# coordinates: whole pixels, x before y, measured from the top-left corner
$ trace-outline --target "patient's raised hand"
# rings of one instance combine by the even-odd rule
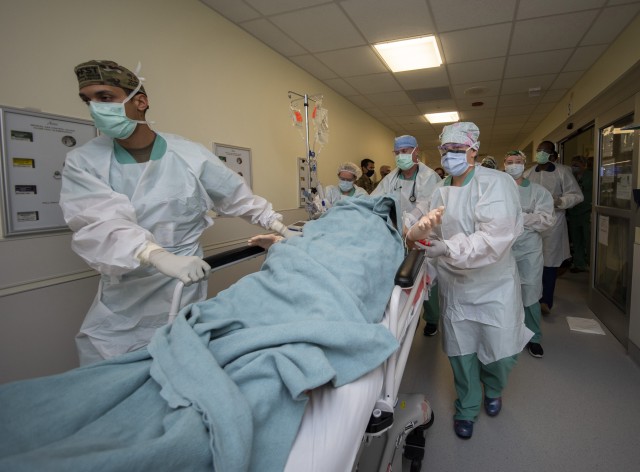
[[[284,238],[282,236],[274,234],[263,234],[261,235],[257,235],[250,238],[247,242],[249,246],[259,246],[263,248],[268,250],[272,245],[278,242]]]

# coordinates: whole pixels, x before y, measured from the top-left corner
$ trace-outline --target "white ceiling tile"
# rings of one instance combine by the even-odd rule
[[[480,122],[481,119],[493,118],[495,115],[495,108],[487,109],[466,110],[460,112],[461,121],[467,120],[468,121],[472,121],[480,126],[477,122]]]
[[[456,103],[452,98],[447,100],[433,100],[431,101],[418,103],[416,104],[422,114],[427,113],[435,113],[452,111],[456,111]]]
[[[637,3],[633,4],[608,8],[604,9],[592,27],[587,33],[580,44],[585,45],[608,43],[612,42],[634,18],[640,9],[640,4]]]
[[[507,116],[496,116],[494,120],[494,130],[499,130],[502,125],[524,124],[528,118],[528,114],[521,114],[523,115]]]
[[[516,0],[484,0],[481,2],[475,2],[472,7],[468,0],[430,0],[429,2],[438,26],[438,31],[441,32],[506,22],[510,22],[513,18],[515,10]]]
[[[606,2],[606,0],[524,0],[520,2],[517,14],[517,19],[521,19],[539,17],[549,15],[554,15],[602,7]]]
[[[470,97],[456,100],[458,110],[473,110],[483,108],[496,108],[498,102],[499,96],[493,96],[491,97],[487,96],[485,97],[476,97],[472,98]],[[472,104],[478,102],[484,103],[480,106],[475,106]]]
[[[254,36],[277,51],[284,56],[301,55],[306,53],[307,51],[286,35],[272,23],[265,19],[261,18],[256,20],[248,21],[241,24],[242,27]]]
[[[407,90],[447,86],[449,83],[445,67],[441,66],[436,68],[432,68],[401,72],[394,74],[398,82]]]
[[[581,12],[516,22],[510,50],[510,54],[516,54],[559,49],[577,46],[598,12],[593,10]]]
[[[456,63],[447,65],[447,69],[451,78],[451,83],[456,84],[471,83],[477,81],[485,81],[501,79],[505,63],[505,57],[500,57],[496,58],[488,59],[477,61],[472,61]]]
[[[370,46],[359,47],[321,53],[317,54],[316,57],[341,76],[346,77],[387,72],[388,70],[383,64],[379,57],[375,54]]]
[[[523,113],[518,115],[514,115],[510,118],[516,117],[513,122],[509,121],[501,120],[505,117],[500,117],[496,116],[497,123],[494,127],[494,132],[498,131],[506,133],[513,133],[519,131],[523,126],[529,114]]]
[[[269,15],[276,14],[308,7],[325,3],[327,3],[326,0],[244,0],[264,15]],[[236,0],[232,2],[226,0],[225,3],[235,3],[238,1]]]
[[[339,78],[331,79],[324,80],[324,84],[325,83],[334,90],[342,95],[351,99],[351,95],[359,95],[358,91],[356,90],[349,84],[343,79]],[[371,106],[371,104],[368,105]]]
[[[607,4],[607,6],[623,4],[632,3],[639,3],[640,1],[640,0],[609,0]]]
[[[584,73],[584,71],[572,71],[568,72],[563,72],[559,74],[554,82],[550,88],[550,90],[559,89],[567,89],[573,87],[575,84]]]
[[[546,75],[542,75],[526,77],[505,79],[502,84],[502,88],[501,93],[506,94],[511,94],[523,92],[528,93],[530,88],[541,87],[541,94],[548,89],[554,81],[556,74],[548,74]]]
[[[289,35],[294,38],[304,47],[311,52],[325,51],[362,45],[367,43],[339,7],[333,3],[320,6],[274,16],[269,19]],[[319,25],[326,25],[320,28]]]
[[[549,102],[545,103],[540,103],[536,108],[534,112],[531,116],[536,116],[540,114],[545,114],[545,118],[557,105],[557,103],[554,103]]]
[[[373,43],[425,35],[434,34],[435,30],[429,10],[424,0],[395,0],[391,2],[383,0],[347,0],[339,3],[367,40]],[[400,11],[402,19],[400,22],[389,20],[398,16]]]
[[[295,56],[288,58],[293,62],[314,76],[321,80],[324,80],[337,77],[337,74],[323,64],[314,57],[310,55],[303,55],[299,56]]]
[[[405,92],[384,92],[386,93],[374,94],[368,95],[369,100],[379,107],[391,106],[398,105],[412,105],[411,101]]]
[[[508,42],[511,30],[511,23],[501,24],[446,33],[442,34],[440,38],[443,48],[444,62],[450,64],[458,62],[462,62],[503,56],[507,54]]]
[[[261,17],[260,13],[255,10],[242,1],[229,2],[228,0],[201,0],[202,3],[208,6],[230,20],[236,23]]]
[[[557,104],[567,93],[569,89],[557,89],[555,90],[550,90],[545,93],[540,103],[553,103]]]
[[[376,118],[386,118],[389,116],[377,107],[372,107],[372,106],[371,102],[370,101],[365,99],[367,103],[371,105],[369,106],[363,107],[363,110],[371,115]],[[349,97],[349,101],[350,100],[357,105],[362,106],[358,104],[358,100],[353,100],[356,99],[365,98],[356,96],[354,97]]]
[[[383,73],[379,74],[375,74],[371,75],[351,77],[344,79],[360,93],[364,94],[388,92],[397,91],[401,91],[402,89],[391,73]]]
[[[461,85],[453,85],[453,94],[456,99],[470,100],[474,101],[479,100],[483,97],[488,97],[497,96],[499,93],[501,82],[500,80],[496,80],[492,81],[474,82]]]
[[[505,71],[505,77],[522,77],[526,76],[560,72],[573,52],[573,48],[567,48],[553,51],[549,51],[509,56],[507,59],[507,65]]]
[[[496,111],[496,116],[507,116],[528,115],[532,113],[537,105],[529,105],[527,106],[515,106],[517,107],[507,106],[499,107]]]
[[[529,97],[528,93],[523,93],[514,94],[506,95],[502,95],[499,100],[499,106],[511,106],[530,105],[539,103],[541,99],[541,96],[535,97]]]
[[[603,52],[607,49],[608,45],[596,45],[592,46],[588,46],[577,48],[575,52],[565,67],[563,71],[576,71],[585,70],[592,66],[595,61],[601,56]]]

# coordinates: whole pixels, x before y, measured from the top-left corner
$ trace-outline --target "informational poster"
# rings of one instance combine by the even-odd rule
[[[1,152],[3,171],[2,185],[4,198],[5,236],[52,231],[68,230],[59,203],[62,173],[65,157],[69,151],[86,143],[97,135],[96,129],[91,121],[7,107],[0,107]]]
[[[609,217],[600,215],[598,221],[598,242],[604,246],[608,246],[609,226]]]
[[[251,161],[251,150],[247,148],[223,144],[214,143],[214,154],[222,161],[226,164],[226,166],[244,178],[248,186],[252,188]]]

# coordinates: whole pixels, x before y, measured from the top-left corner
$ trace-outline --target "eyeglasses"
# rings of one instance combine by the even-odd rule
[[[464,154],[468,151],[469,147],[463,148],[465,149],[458,148],[454,148],[447,146],[438,146],[438,149],[441,155],[442,156],[443,156],[449,152],[454,153],[460,154]]]

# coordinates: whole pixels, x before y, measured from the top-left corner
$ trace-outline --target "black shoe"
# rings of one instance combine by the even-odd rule
[[[473,428],[474,424],[473,421],[467,420],[454,420],[454,428],[455,434],[459,437],[463,439],[470,439],[473,433]]]
[[[542,347],[539,343],[529,342],[527,346],[529,354],[534,357],[538,358],[542,358],[544,354],[544,351]]]
[[[427,323],[424,328],[423,332],[424,336],[433,336],[437,334],[438,330],[438,325],[436,324]]]
[[[546,315],[546,314],[550,314],[551,310],[551,309],[548,304],[541,302],[540,305],[541,310],[541,314]]]
[[[484,397],[484,406],[486,413],[490,416],[496,416],[500,413],[502,405],[502,401],[501,397],[494,398]]]

